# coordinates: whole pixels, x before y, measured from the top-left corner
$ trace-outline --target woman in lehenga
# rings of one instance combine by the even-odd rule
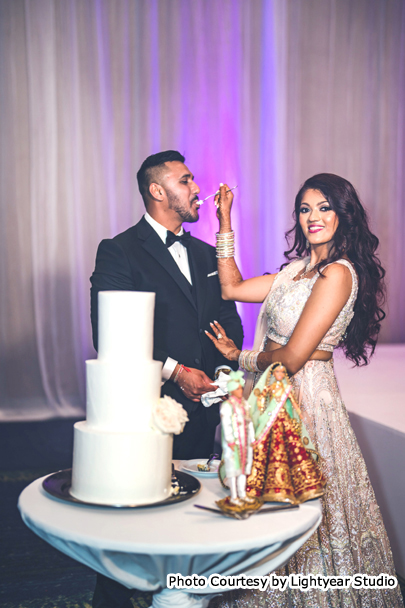
[[[358,573],[375,576],[381,573],[395,575],[394,566],[389,542],[362,456],[340,395],[333,369],[333,349],[339,345],[355,365],[366,364],[373,353],[384,314],[380,306],[384,296],[384,271],[376,255],[378,240],[368,227],[367,216],[354,188],[347,180],[332,174],[321,174],[308,179],[298,192],[295,202],[295,225],[287,235],[293,237],[293,245],[286,253],[287,260],[296,257],[277,273],[243,280],[234,259],[233,235],[230,214],[233,196],[226,185],[222,186],[217,202],[220,227],[217,237],[218,270],[224,299],[248,302],[263,302],[254,351],[239,351],[218,323],[212,323],[212,342],[230,360],[239,360],[240,367],[256,375],[256,381],[268,366],[279,360],[287,368],[299,404],[303,422],[320,458],[322,472],[327,484],[323,499],[323,520],[317,531],[277,574],[352,575]],[[331,589],[327,591],[312,589],[306,592],[291,589],[281,592],[271,589],[263,594],[257,591],[242,591],[225,594],[220,607],[335,608],[395,608],[404,606],[398,586],[394,589]],[[261,324],[264,328],[264,338],[259,342]]]

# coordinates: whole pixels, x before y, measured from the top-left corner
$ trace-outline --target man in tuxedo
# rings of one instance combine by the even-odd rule
[[[104,290],[148,291],[156,293],[154,325],[154,359],[162,361],[162,395],[169,395],[184,406],[190,418],[182,434],[174,436],[173,457],[177,459],[208,458],[213,449],[215,429],[219,421],[219,404],[206,408],[201,404],[201,395],[214,389],[212,383],[216,369],[223,364],[229,367],[230,363],[215,348],[204,332],[213,320],[218,320],[240,349],[243,338],[241,322],[234,303],[222,300],[214,248],[184,231],[182,222],[196,222],[199,218],[199,189],[191,172],[184,163],[184,157],[176,151],[166,151],[147,157],[136,176],[146,210],[144,217],[135,225],[112,239],[103,240],[98,247],[95,270],[91,278],[91,314],[94,346],[97,350],[98,292]]]
[[[240,349],[243,338],[242,325],[234,303],[222,300],[214,248],[183,231],[183,222],[196,222],[199,218],[198,187],[181,154],[175,151],[166,151],[147,157],[137,174],[138,184],[146,209],[144,217],[135,225],[112,239],[103,240],[98,247],[95,269],[91,278],[91,315],[94,345],[97,350],[98,328],[98,292],[105,290],[147,291],[156,293],[154,325],[154,358],[163,362],[161,395],[170,395],[187,410],[189,421],[180,435],[174,435],[173,458],[179,459],[208,458],[213,450],[215,430],[219,420],[219,404],[206,408],[201,404],[201,395],[214,389],[212,384],[216,369],[222,365],[229,367],[230,362],[223,358],[204,333],[213,320],[218,320]],[[131,608],[130,598],[134,591],[98,573],[92,608]]]

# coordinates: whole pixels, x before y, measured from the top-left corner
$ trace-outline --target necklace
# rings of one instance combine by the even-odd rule
[[[312,264],[309,262],[306,266],[304,270],[303,275],[304,275],[310,272],[314,269],[317,264]]]
[[[283,388],[282,382],[278,380],[276,380],[273,385],[273,395],[274,397],[277,402],[280,402],[282,396],[282,392],[280,395],[279,391]]]

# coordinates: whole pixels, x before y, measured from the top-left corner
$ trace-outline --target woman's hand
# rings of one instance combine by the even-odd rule
[[[221,325],[216,321],[212,322],[214,323],[210,323],[212,329],[215,335],[211,335],[208,331],[205,331],[206,334],[214,344],[215,346],[224,357],[231,361],[237,361],[241,352],[230,338],[228,338],[225,331]]]
[[[222,184],[220,188],[219,194],[215,196],[215,203],[217,207],[217,216],[219,220],[220,224],[220,228],[224,228],[228,231],[230,231],[230,214],[233,200],[234,196],[232,191],[229,191],[229,186],[226,184]]]

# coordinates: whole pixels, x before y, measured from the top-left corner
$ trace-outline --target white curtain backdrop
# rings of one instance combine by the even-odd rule
[[[89,313],[89,282],[98,243],[137,222],[144,210],[134,176],[145,156],[170,147],[184,153],[204,196],[215,191],[220,180],[238,186],[235,206],[238,258],[244,277],[275,271],[283,261],[284,233],[290,226],[294,195],[305,178],[323,171],[339,174],[352,181],[369,211],[374,231],[381,240],[381,255],[388,272],[389,302],[381,340],[388,342],[405,342],[405,207],[404,203],[405,3],[401,0],[0,0],[0,421],[80,415],[84,410],[84,359],[96,356],[91,345]],[[192,234],[213,243],[217,220],[208,202],[200,211],[200,222],[191,226]],[[257,306],[241,306],[248,348],[251,344]]]

